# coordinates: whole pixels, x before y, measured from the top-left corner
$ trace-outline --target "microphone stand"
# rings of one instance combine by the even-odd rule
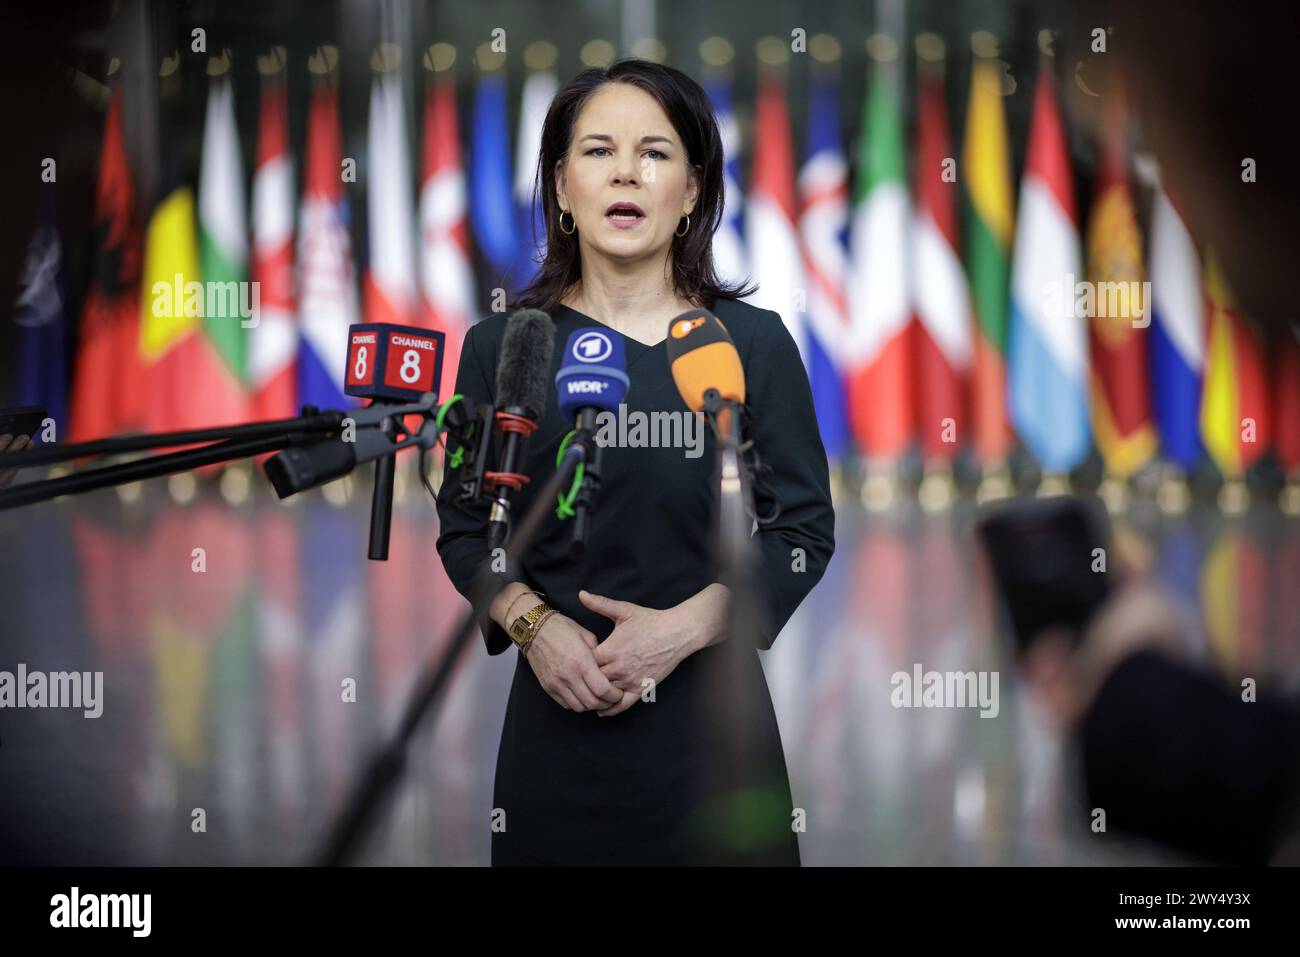
[[[373,827],[375,818],[385,799],[404,771],[409,743],[422,722],[439,702],[460,655],[478,623],[477,609],[486,606],[501,587],[488,563],[481,568],[471,590],[471,607],[461,618],[445,651],[422,672],[408,701],[396,730],[388,741],[374,751],[364,774],[331,828],[312,863],[323,866],[340,866],[352,860]],[[521,523],[513,530],[506,547],[506,568],[508,574],[531,545],[547,515],[552,511],[555,497],[571,484],[578,464],[587,462],[595,447],[594,434],[580,432],[566,450],[557,470],[540,490]]]
[[[90,456],[122,454],[150,449],[209,443],[200,448],[185,449],[53,478],[48,478],[0,490],[0,511],[62,496],[86,492],[282,449],[310,438],[325,436],[339,429],[346,414],[335,410],[321,412],[307,405],[300,417],[183,431],[122,436],[66,445],[56,445],[5,455],[4,466],[22,468]]]
[[[708,716],[701,738],[703,749],[718,760],[708,763],[697,806],[701,826],[693,832],[701,836],[698,850],[709,863],[732,865],[763,863],[763,847],[735,847],[727,837],[735,833],[736,821],[745,821],[747,804],[755,800],[755,788],[764,786],[777,770],[763,767],[754,742],[765,716],[762,703],[754,692],[750,673],[756,666],[754,646],[766,623],[765,604],[758,587],[757,562],[753,540],[754,510],[752,483],[742,455],[741,406],[709,388],[704,395],[704,407],[718,442],[719,515],[715,548],[717,580],[730,589],[725,637],[711,659],[711,679],[701,682],[699,713]]]
[[[602,447],[592,439],[590,458],[585,462],[583,477],[574,504],[572,536],[568,552],[570,560],[579,561],[584,559],[591,515],[594,509],[600,486],[601,457]],[[585,407],[580,410],[577,421],[577,434],[595,433],[598,412],[595,408]]]

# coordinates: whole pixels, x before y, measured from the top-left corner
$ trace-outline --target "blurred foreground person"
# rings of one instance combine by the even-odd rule
[[[1139,836],[1208,862],[1233,864],[1300,863],[1300,701],[1275,695],[1265,677],[1250,695],[1186,659],[1182,651],[1187,625],[1179,607],[1152,585],[1137,580],[1112,590],[1094,569],[1096,550],[1106,547],[1100,511],[1075,498],[1059,498],[1006,504],[985,515],[979,530],[1012,623],[1017,658],[1035,698],[1078,748],[1090,822],[1103,810],[1106,832]]]

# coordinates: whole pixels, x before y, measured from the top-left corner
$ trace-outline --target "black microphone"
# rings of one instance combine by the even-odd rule
[[[350,419],[353,432],[345,441],[344,434],[303,445],[292,445],[266,461],[262,468],[280,499],[351,474],[357,466],[393,453],[401,448],[417,446],[432,448],[437,442],[437,431],[432,421],[426,419],[416,436],[398,442],[391,431],[384,431],[384,420],[407,414],[431,415],[436,407],[436,396],[429,391],[416,402],[403,405],[374,405],[349,412],[344,419],[345,425]]]
[[[538,309],[523,309],[508,320],[497,371],[495,433],[503,438],[499,446],[498,471],[485,472],[485,480],[493,488],[494,494],[488,525],[489,548],[494,549],[504,545],[510,530],[511,495],[530,479],[517,470],[522,462],[524,445],[545,411],[553,349],[554,326],[550,316]]]

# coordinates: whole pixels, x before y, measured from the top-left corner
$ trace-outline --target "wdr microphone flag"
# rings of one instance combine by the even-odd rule
[[[843,372],[840,365],[849,319],[845,285],[848,272],[848,258],[845,244],[848,216],[848,170],[841,143],[838,115],[838,85],[832,73],[823,69],[814,73],[808,132],[807,159],[799,176],[800,213],[799,226],[803,247],[805,276],[808,285],[806,359],[820,433],[829,460],[839,460],[850,446]]]
[[[1085,318],[1077,314],[1075,290],[1083,271],[1068,153],[1051,74],[1045,64],[1040,70],[1032,117],[1026,167],[1022,183],[1012,271],[1012,303],[1008,345],[1009,401],[1012,421],[1020,436],[1045,473],[1065,474],[1081,463],[1089,452],[1091,439],[1088,411],[1088,363]]]

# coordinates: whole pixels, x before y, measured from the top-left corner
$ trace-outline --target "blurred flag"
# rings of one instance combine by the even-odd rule
[[[232,424],[231,411],[240,405],[243,393],[202,329],[205,296],[200,281],[199,253],[195,232],[195,207],[193,191],[180,185],[167,193],[154,209],[146,230],[142,285],[142,317],[139,347],[146,393],[142,423],[146,431],[162,432]]]
[[[724,158],[724,205],[720,225],[714,236],[712,247],[717,275],[722,282],[741,283],[750,275],[746,261],[742,221],[744,199],[740,187],[740,159],[741,149],[739,128],[732,107],[731,83],[729,77],[720,71],[712,71],[705,79],[705,86],[713,107],[722,143]]]
[[[199,183],[199,228],[200,278],[205,282],[206,304],[203,321],[205,344],[217,354],[212,375],[204,384],[211,425],[244,422],[248,417],[247,338],[242,304],[251,304],[251,290],[247,288],[248,235],[243,171],[231,82],[224,76],[210,82]]]
[[[1226,479],[1240,480],[1248,468],[1264,454],[1269,442],[1269,418],[1266,367],[1261,344],[1255,332],[1246,322],[1233,299],[1213,253],[1208,253],[1205,270],[1208,317],[1205,379],[1200,414],[1202,436],[1207,451]]]
[[[432,78],[426,90],[421,188],[419,203],[421,250],[420,274],[425,315],[424,325],[446,333],[443,384],[438,396],[445,398],[452,394],[461,345],[475,314],[475,294],[467,218],[465,177],[461,159],[454,79],[449,71]]]
[[[845,284],[848,271],[848,258],[845,243],[848,215],[848,170],[841,143],[838,115],[838,85],[831,71],[824,69],[814,73],[808,132],[807,159],[799,175],[800,212],[799,227],[803,245],[804,265],[808,286],[808,328],[806,358],[819,429],[828,458],[834,463],[850,448],[843,371],[839,365],[849,321]]]
[[[962,154],[966,226],[966,270],[970,275],[971,305],[975,312],[975,350],[971,373],[971,421],[976,457],[985,468],[997,468],[1011,453],[1011,427],[1006,406],[1006,325],[1010,316],[1008,279],[1014,218],[1011,184],[1011,150],[1006,129],[1006,114],[1002,108],[1001,74],[995,60],[976,59],[971,72],[971,94],[966,110],[966,138]]]
[[[122,94],[120,89],[113,91],[104,130],[97,187],[91,281],[82,311],[72,388],[68,441],[80,442],[138,428],[143,411],[142,378],[139,371],[141,233],[135,204],[136,200],[122,132]]]
[[[1151,261],[1152,323],[1150,348],[1151,398],[1163,454],[1184,471],[1190,471],[1202,457],[1202,446],[1198,424],[1205,353],[1205,302],[1199,257],[1182,217],[1163,188],[1155,192],[1151,224]]]
[[[956,173],[949,162],[951,155],[942,70],[922,65],[918,78],[918,104],[915,183],[916,195],[912,232],[912,296],[918,322],[914,338],[916,416],[923,455],[927,461],[951,462],[968,433],[965,391],[972,357],[972,317],[969,293],[959,254]]]
[[[1265,553],[1238,523],[1224,526],[1223,533],[1206,558],[1201,577],[1201,590],[1205,620],[1212,652],[1223,675],[1235,684],[1243,675],[1257,675],[1264,660],[1269,571]]]
[[[513,282],[519,245],[512,187],[506,108],[506,85],[503,70],[481,72],[474,104],[472,134],[470,182],[470,212],[474,236],[493,273],[492,284]]]
[[[1300,329],[1293,324],[1290,328],[1282,330],[1278,337],[1275,355],[1276,366],[1273,381],[1275,389],[1275,407],[1273,420],[1276,424],[1275,450],[1283,470],[1291,481],[1300,480]]]
[[[976,456],[982,466],[995,469],[1009,457],[1013,440],[1007,411],[1006,364],[1009,264],[1014,222],[1011,155],[1001,92],[1001,74],[995,60],[977,58],[973,67],[963,150],[966,243],[965,250],[975,322],[971,386],[973,441]]]
[[[756,112],[752,188],[748,203],[746,226],[749,260],[755,276],[761,278],[760,287],[748,300],[755,306],[777,312],[784,321],[807,364],[805,335],[803,329],[805,305],[801,301],[803,288],[800,247],[796,225],[795,177],[792,140],[783,73],[773,69],[765,69],[760,76]]]
[[[888,460],[901,456],[912,438],[913,418],[910,400],[910,309],[907,290],[907,256],[909,201],[906,186],[896,64],[877,63],[871,78],[860,135],[850,246],[851,256],[848,299],[853,326],[847,353],[849,418],[855,437],[866,456]]]
[[[558,88],[557,78],[551,71],[539,70],[531,73],[525,81],[522,93],[516,149],[514,190],[518,216],[520,253],[516,282],[522,287],[534,278],[546,253],[546,230],[539,197],[534,201],[534,187],[543,125],[551,102]]]
[[[260,419],[292,417],[297,413],[297,371],[298,333],[295,322],[293,299],[293,201],[294,173],[288,145],[287,112],[287,85],[282,75],[263,80],[257,162],[253,182],[253,257],[251,278],[259,287],[260,314],[258,324],[249,331],[249,372],[252,395],[252,417]]]
[[[298,402],[324,408],[352,408],[359,403],[343,394],[348,326],[359,319],[347,213],[342,182],[342,157],[337,89],[327,81],[317,80],[309,108],[303,200],[299,211],[298,248],[298,308],[300,337],[298,363]]]
[[[65,344],[67,313],[63,282],[63,252],[57,221],[57,207],[53,184],[45,184],[39,200],[38,216],[19,281],[19,293],[14,306],[14,321],[19,328],[17,346],[18,360],[17,405],[41,405],[55,422],[57,439],[67,427],[67,357]]]
[[[416,286],[414,203],[400,76],[397,72],[386,72],[372,77],[367,146],[368,153],[367,200],[369,256],[364,287],[364,321],[414,325],[418,311],[418,297]]]
[[[1080,464],[1088,454],[1090,442],[1087,391],[1088,364],[1085,319],[1077,315],[1075,291],[1082,269],[1071,173],[1062,123],[1050,69],[1045,63],[1040,69],[1032,117],[1025,172],[1022,182],[1012,272],[1012,301],[1008,342],[1009,407],[1015,427],[1045,473],[1063,474]]]
[[[1142,243],[1126,166],[1124,143],[1124,115],[1121,109],[1113,106],[1106,119],[1102,160],[1087,236],[1089,274],[1095,293],[1093,314],[1089,322],[1092,368],[1093,431],[1108,475],[1125,480],[1154,456],[1157,442],[1151,419],[1147,375],[1148,368],[1145,326],[1150,320],[1151,303],[1147,302],[1143,287]]]

